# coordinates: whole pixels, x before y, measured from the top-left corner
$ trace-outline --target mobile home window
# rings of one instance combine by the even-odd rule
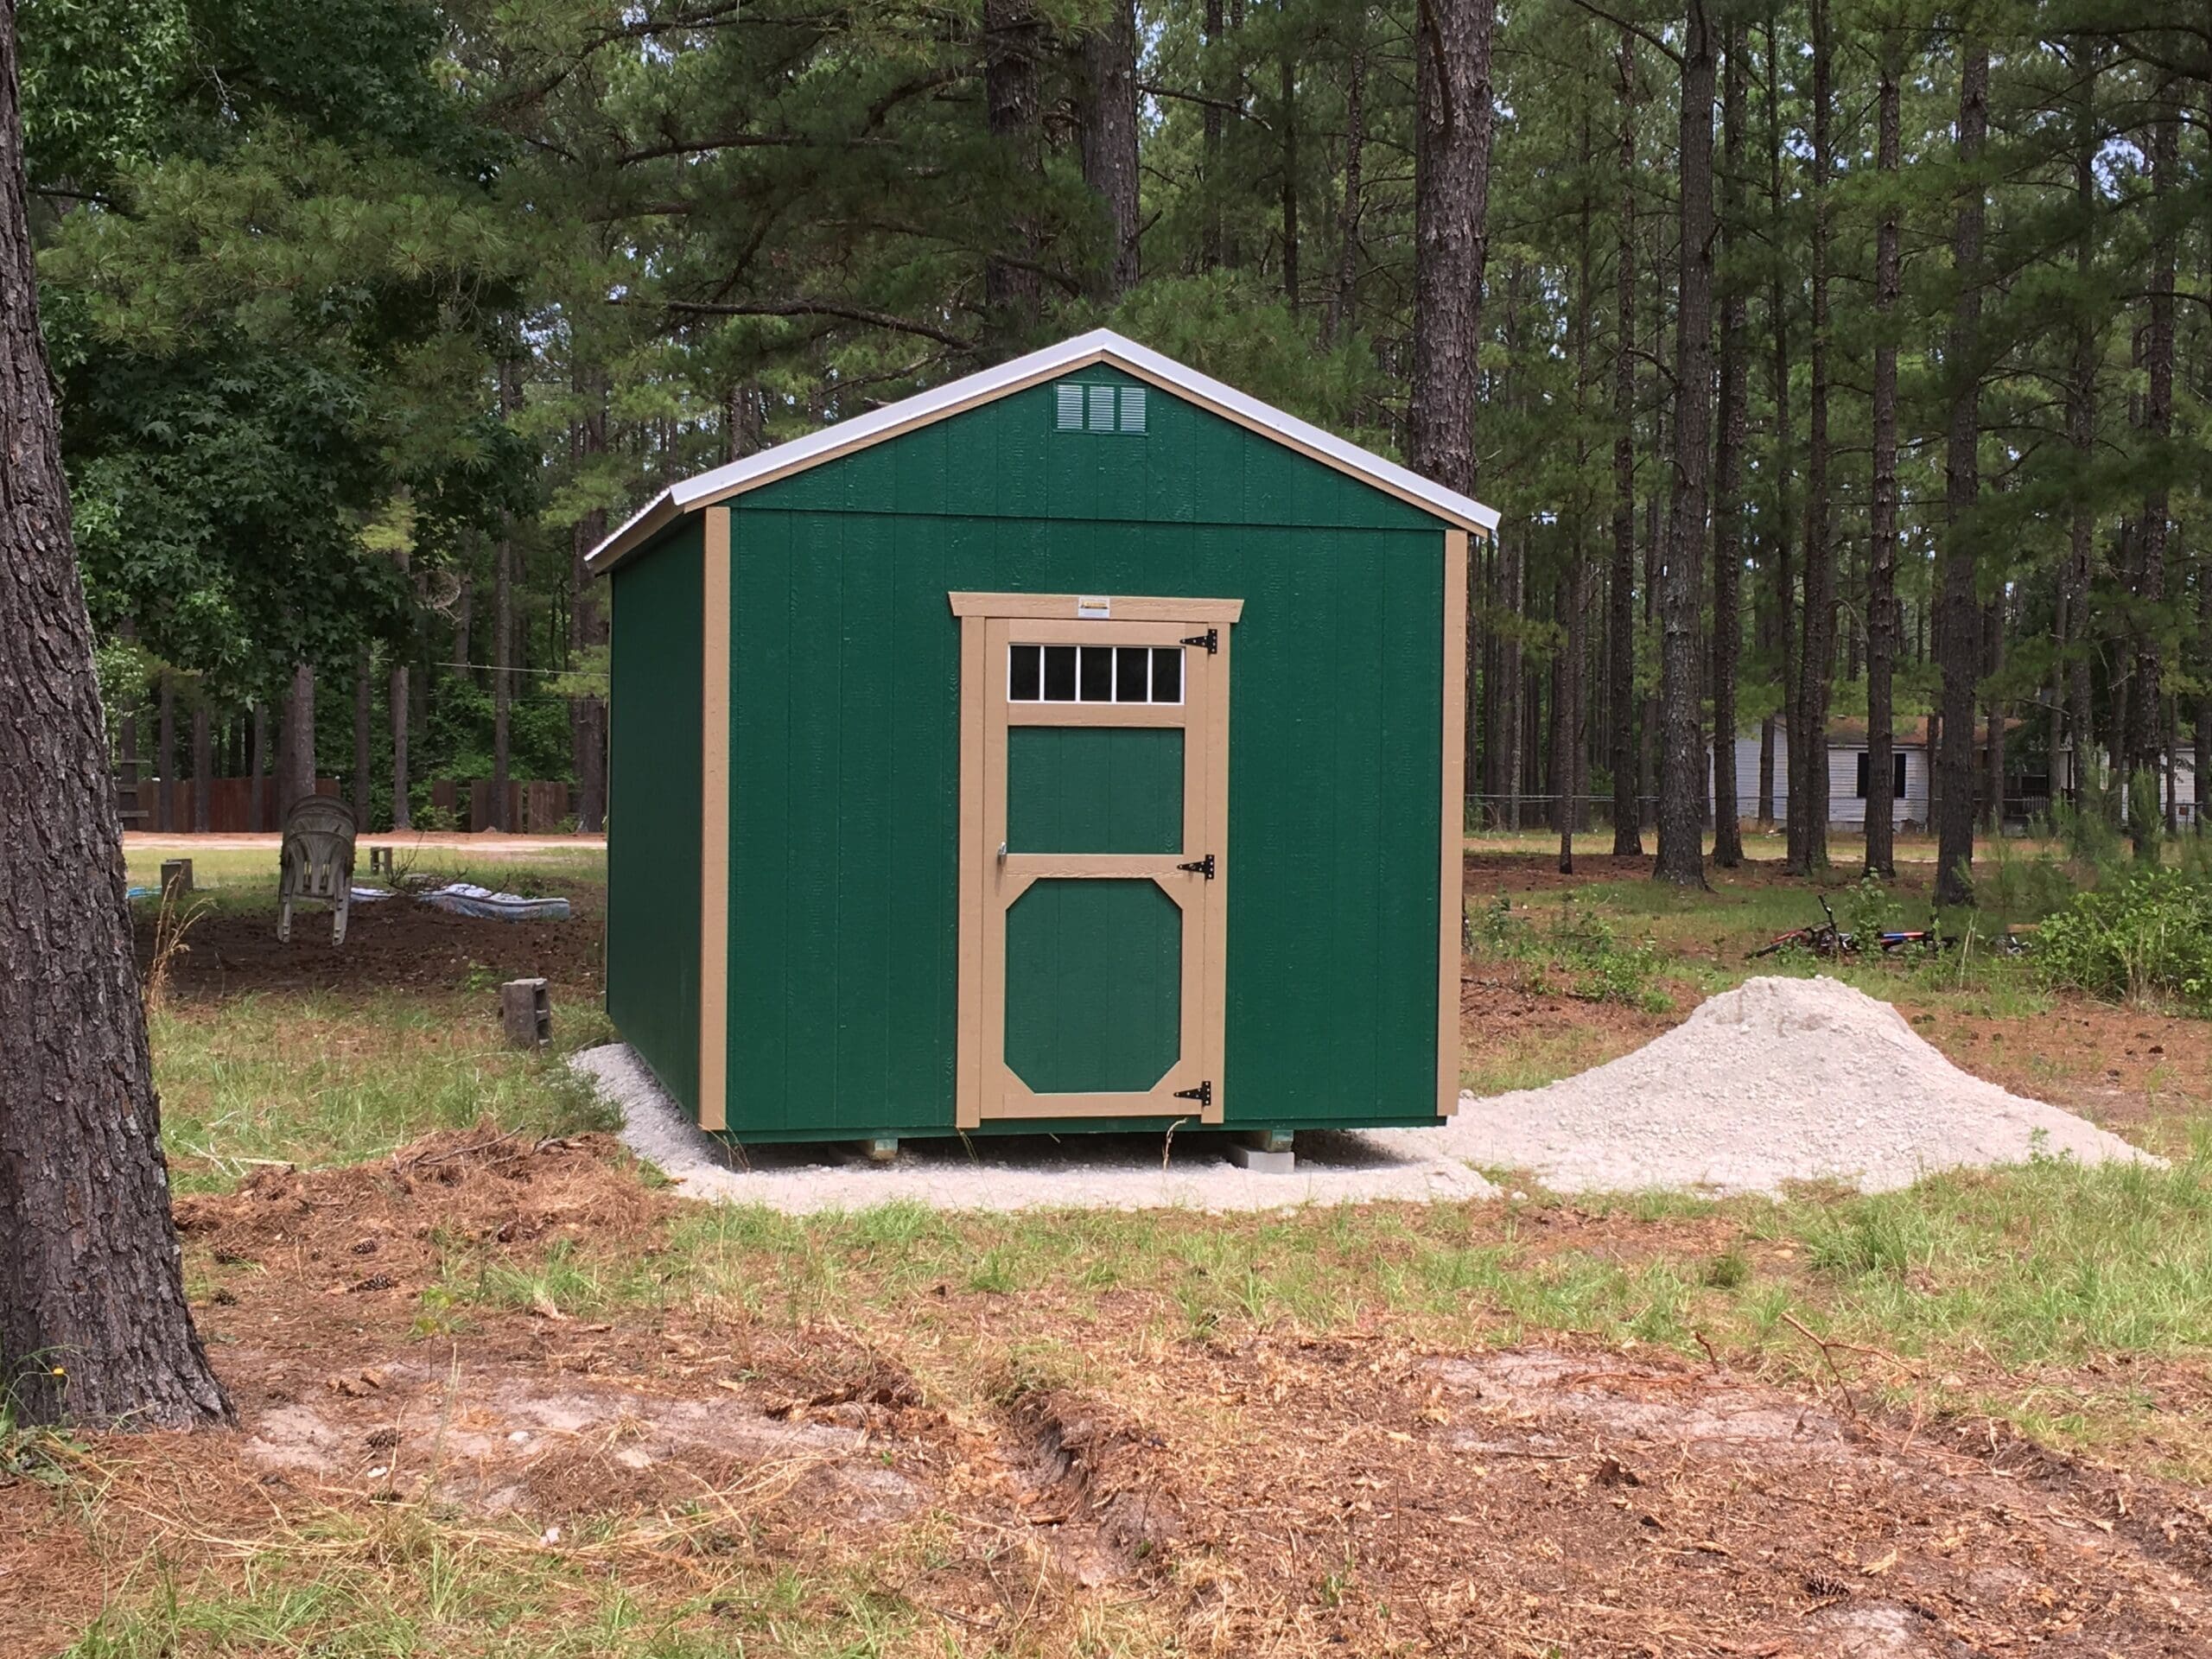
[[[1892,798],[1904,799],[1906,794],[1907,757],[1904,752],[1898,751],[1892,754],[1893,772]],[[1869,792],[1871,756],[1863,751],[1857,754],[1857,777],[1856,798],[1868,799]]]

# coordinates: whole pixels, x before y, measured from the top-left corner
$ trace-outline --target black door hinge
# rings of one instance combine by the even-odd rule
[[[1210,880],[1216,879],[1216,861],[1214,854],[1209,853],[1201,860],[1179,863],[1176,868],[1181,871],[1202,874],[1205,880]]]
[[[1209,655],[1217,654],[1219,647],[1219,635],[1217,627],[1209,627],[1204,634],[1183,638],[1179,643],[1191,646],[1203,646]]]
[[[1198,1101],[1203,1108],[1211,1108],[1214,1090],[1210,1078],[1194,1088],[1175,1091],[1173,1097],[1180,1099],[1190,1099]]]

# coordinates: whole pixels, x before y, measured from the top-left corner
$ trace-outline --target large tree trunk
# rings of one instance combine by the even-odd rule
[[[2162,87],[2150,135],[2154,232],[2144,353],[2146,379],[2142,419],[2151,463],[2133,571],[2134,655],[2128,749],[2130,774],[2145,771],[2158,774],[2165,742],[2160,611],[2164,597],[2164,571],[2169,535],[2169,477],[2176,350],[2176,244],[2167,207],[2178,163],[2179,115],[2169,87]],[[2138,857],[2155,858],[2161,824],[2131,817],[2131,834]]]
[[[2080,48],[2080,103],[2076,111],[2074,162],[2075,205],[2081,228],[2075,244],[2075,273],[2082,302],[2066,402],[2069,441],[2083,478],[2088,474],[2095,448],[2096,381],[2100,355],[2100,320],[2088,300],[2101,229],[2096,207],[2096,168],[2103,137],[2096,117],[2095,95],[2103,48],[2091,42]],[[2086,487],[2076,492],[2061,586],[2064,611],[2062,651],[2069,769],[2064,784],[2068,798],[2078,810],[2086,801],[2093,735],[2089,600],[2096,519],[2094,504]]]
[[[1221,59],[1224,32],[1223,0],[1205,0],[1203,24],[1205,52],[1201,83],[1205,99],[1202,118],[1201,182],[1204,196],[1200,260],[1208,271],[1220,267],[1224,257],[1222,204],[1226,181],[1222,168],[1224,98],[1213,70]]]
[[[1984,817],[1986,831],[1993,836],[2003,834],[2004,784],[2006,771],[2003,701],[1993,683],[1986,704],[1986,734],[1985,743],[1986,797]],[[2004,671],[2005,613],[2001,594],[1986,607],[1986,671],[1993,681]]]
[[[1657,854],[1654,878],[1684,886],[1704,887],[1699,635],[1711,437],[1713,108],[1716,87],[1716,42],[1704,0],[1690,0],[1683,44],[1680,115],[1678,208],[1680,240],[1673,471],[1661,607],[1662,725]]]
[[[1961,72],[1956,150],[1965,179],[1953,233],[1953,264],[1958,287],[1944,366],[1950,383],[1946,467],[1946,524],[1939,556],[1940,609],[1937,648],[1942,674],[1942,729],[1936,764],[1940,778],[1936,897],[1938,905],[1970,904],[1974,826],[1974,734],[1980,648],[1974,518],[1979,494],[1980,324],[1985,196],[1978,169],[1987,129],[1988,48],[1986,41],[1968,36],[1959,42]]]
[[[1282,282],[1287,306],[1295,315],[1300,305],[1299,199],[1300,167],[1297,112],[1296,66],[1293,54],[1287,50],[1281,60],[1279,78],[1281,144],[1280,192]]]
[[[391,755],[391,828],[396,832],[411,830],[409,766],[410,709],[410,659],[414,635],[410,630],[407,644],[393,644],[387,691]],[[394,557],[404,579],[410,561],[408,550],[404,545],[395,550]],[[410,614],[419,619],[419,608]]]
[[[1724,150],[1719,240],[1726,277],[1721,284],[1713,516],[1713,629],[1709,661],[1713,705],[1712,779],[1715,866],[1732,869],[1743,862],[1736,760],[1737,683],[1741,639],[1740,590],[1743,563],[1741,486],[1743,457],[1747,435],[1747,300],[1735,259],[1743,209],[1741,191],[1748,73],[1745,27],[1740,16],[1725,23],[1723,114]]]
[[[1893,685],[1897,614],[1895,582],[1899,502],[1897,468],[1898,438],[1897,308],[1901,292],[1901,227],[1896,193],[1901,161],[1901,80],[1904,46],[1899,30],[1885,30],[1879,47],[1877,164],[1887,187],[1877,235],[1876,279],[1877,330],[1872,383],[1872,458],[1867,612],[1868,763],[1865,829],[1865,870],[1879,877],[1894,875]]]
[[[1617,339],[1613,368],[1615,439],[1613,461],[1612,569],[1609,600],[1609,690],[1612,735],[1614,855],[1642,855],[1637,785],[1637,744],[1635,715],[1635,200],[1634,51],[1632,39],[1624,32],[1615,51],[1622,121],[1619,137],[1621,188],[1616,276]]]
[[[1553,791],[1558,798],[1559,869],[1563,874],[1573,873],[1573,837],[1580,826],[1590,583],[1589,513],[1591,346],[1595,308],[1595,153],[1591,112],[1586,105],[1580,124],[1580,169],[1585,186],[1580,203],[1574,309],[1572,325],[1576,442],[1574,497],[1567,573],[1560,600],[1566,635],[1557,679],[1554,713]]]
[[[1828,861],[1829,791],[1827,721],[1834,658],[1835,571],[1830,537],[1828,410],[1829,309],[1827,267],[1831,213],[1833,52],[1826,0],[1811,0],[1812,96],[1811,228],[1809,250],[1810,341],[1803,613],[1796,717],[1789,746],[1790,772],[1789,870],[1802,874],[1826,868]]]
[[[1040,66],[1041,23],[1025,0],[985,0],[982,12],[986,122],[992,138],[1006,153],[1007,164],[1031,189],[1041,186]],[[987,254],[983,274],[986,327],[1001,353],[1013,351],[1035,325],[1042,301],[1039,230],[1033,212],[1024,210],[1006,230],[1018,249],[1011,254]],[[732,424],[731,450],[735,459],[735,423]]]
[[[1421,8],[1416,41],[1415,266],[1413,366],[1408,411],[1409,453],[1414,470],[1451,489],[1471,494],[1475,487],[1473,426],[1478,372],[1479,315],[1487,250],[1486,221],[1493,116],[1491,54],[1495,0],[1429,0]]]
[[[1094,291],[1104,298],[1117,298],[1135,284],[1139,273],[1139,174],[1136,78],[1136,39],[1134,0],[1114,0],[1111,14],[1084,41],[1085,91],[1082,111],[1080,144],[1084,178],[1104,207],[1109,245],[1094,276]]]
[[[19,1421],[179,1427],[229,1420],[231,1408],[208,1364],[186,1304],[133,947],[117,807],[93,659],[92,632],[76,564],[49,374],[41,340],[23,181],[13,0],[0,0],[0,633],[10,644],[0,654],[0,1021],[8,1061],[0,1070],[0,1391]]]

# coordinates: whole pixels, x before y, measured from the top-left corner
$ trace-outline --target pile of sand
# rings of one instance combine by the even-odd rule
[[[1452,1153],[1476,1165],[1526,1169],[1554,1191],[1692,1189],[1713,1193],[1774,1192],[1787,1182],[1834,1179],[1872,1192],[1902,1187],[1933,1170],[2067,1156],[2088,1162],[2146,1157],[2123,1141],[2065,1110],[2012,1093],[1961,1071],[1913,1032],[1894,1008],[1836,980],[1760,977],[1705,1001],[1681,1027],[1614,1062],[1543,1088],[1478,1100],[1468,1096],[1441,1137]]]

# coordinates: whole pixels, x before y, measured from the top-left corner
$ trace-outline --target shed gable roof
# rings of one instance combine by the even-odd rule
[[[603,571],[643,546],[683,513],[765,485],[1051,379],[1102,364],[1111,365],[1462,528],[1486,536],[1495,531],[1497,512],[1108,330],[1096,330],[848,420],[668,487],[593,550],[587,562],[593,572]]]

